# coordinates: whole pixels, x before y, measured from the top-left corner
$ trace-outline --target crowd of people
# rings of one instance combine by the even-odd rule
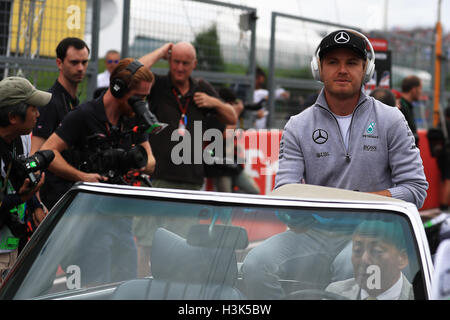
[[[98,155],[100,145],[140,152],[146,160],[117,173],[121,176],[137,173],[150,176],[152,187],[201,190],[209,170],[202,158],[203,145],[198,146],[198,139],[209,129],[217,130],[224,138],[239,127],[239,119],[244,112],[252,112],[255,128],[266,128],[268,90],[263,87],[266,80],[264,70],[257,68],[253,101],[245,102],[236,98],[236,93],[228,88],[215,88],[206,80],[193,77],[192,72],[197,67],[196,48],[189,42],[168,43],[138,59],[120,58],[119,51],[109,50],[105,57],[105,71],[98,75],[96,97],[81,104],[77,97],[78,86],[86,74],[90,50],[85,42],[77,38],[65,38],[56,49],[56,64],[60,74],[48,92],[39,91],[24,78],[10,77],[0,81],[0,142],[2,146],[2,191],[0,240],[11,236],[2,234],[10,229],[15,240],[0,248],[0,269],[4,274],[13,263],[19,250],[19,243],[33,232],[14,231],[11,221],[32,221],[35,228],[48,211],[76,181],[127,183],[126,179],[106,175],[101,168],[89,166]],[[370,55],[366,48],[371,45],[364,35],[352,30],[337,30],[324,37],[312,59],[312,71],[316,80],[323,82],[324,87],[310,102],[310,107],[289,119],[284,129],[279,152],[279,165],[275,188],[291,183],[306,183],[374,193],[413,202],[419,209],[423,204],[428,186],[419,152],[412,103],[420,98],[422,87],[421,80],[413,75],[403,80],[400,100],[388,89],[378,89],[367,95],[362,88],[372,76],[374,69],[374,54]],[[11,187],[8,167],[18,150],[27,157],[41,150],[52,150],[54,157],[36,185],[30,186],[30,181],[21,181],[18,188]],[[244,192],[259,194],[259,189],[240,164],[232,172],[225,167],[213,176],[218,191],[231,192],[237,188]],[[139,232],[155,222],[142,219],[133,223],[133,231],[137,238],[138,274],[147,275],[152,235]],[[153,118],[167,125],[160,133],[152,134],[145,130],[130,130],[137,125],[148,128],[148,114],[141,115],[149,111]],[[168,60],[169,71],[166,75],[152,74],[151,67],[161,59]],[[243,147],[237,142],[223,148],[231,147],[235,162],[240,155]],[[13,209],[25,203],[27,209],[15,220],[11,218]],[[289,92],[279,88],[276,99],[290,99]],[[345,34],[349,39],[345,44],[335,40],[337,36]],[[187,233],[189,225],[180,226],[179,235]],[[142,111],[140,105],[148,103],[149,109]],[[246,269],[246,273],[258,274],[258,270]],[[180,149],[180,141],[189,147]],[[254,263],[247,266],[260,267]]]

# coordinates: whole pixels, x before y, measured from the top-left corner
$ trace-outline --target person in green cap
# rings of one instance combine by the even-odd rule
[[[11,178],[14,174],[15,169],[12,169],[12,160],[21,155],[28,156],[30,149],[30,133],[35,125],[39,114],[38,107],[45,106],[50,101],[52,94],[38,90],[25,78],[17,77],[8,77],[0,81],[0,153],[1,159],[0,204],[0,283],[17,258],[20,241],[25,238],[27,221],[36,227],[45,216],[42,204],[37,200],[35,195],[44,182],[44,174],[36,185],[32,186],[28,177],[20,188],[14,188]]]

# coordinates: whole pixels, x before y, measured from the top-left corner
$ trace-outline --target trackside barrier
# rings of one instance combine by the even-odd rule
[[[274,187],[275,176],[278,169],[278,159],[279,145],[282,134],[282,130],[253,130],[251,129],[244,132],[246,158],[245,171],[258,185],[262,194],[268,194]],[[433,209],[439,207],[440,197],[440,172],[437,164],[437,160],[431,156],[427,135],[427,131],[423,129],[418,129],[419,139],[420,154],[422,158],[426,177],[429,184],[429,188],[427,192],[427,197],[421,210]],[[211,180],[207,178],[205,190],[213,191],[214,187]]]
[[[282,134],[282,130],[275,129],[269,130],[259,130],[249,129],[244,132],[241,142],[245,145],[245,171],[250,177],[254,179],[260,189],[260,194],[269,194],[273,189],[275,180],[275,176],[278,169],[278,159],[279,147]],[[213,191],[214,187],[211,179],[207,179],[205,189],[209,191]]]
[[[424,169],[427,180],[429,184],[429,188],[427,192],[427,197],[423,206],[420,210],[426,210],[435,208],[439,208],[440,200],[440,171],[437,162],[436,158],[432,157],[430,151],[429,142],[427,138],[427,131],[423,129],[419,129],[418,131],[419,138],[419,142],[420,154],[423,161]]]

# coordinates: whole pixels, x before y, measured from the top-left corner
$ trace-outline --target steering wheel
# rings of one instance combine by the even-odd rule
[[[303,289],[305,290],[300,290],[292,292],[283,297],[282,300],[323,300],[321,299],[330,300],[350,300],[350,299],[341,295],[323,290],[311,289]]]

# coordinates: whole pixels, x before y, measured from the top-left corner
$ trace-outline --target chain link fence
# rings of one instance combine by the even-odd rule
[[[270,128],[278,128],[282,129],[290,116],[298,113],[314,103],[316,97],[323,85],[312,78],[310,63],[316,49],[322,38],[327,34],[338,28],[343,28],[359,30],[355,27],[337,24],[276,12],[272,12],[271,32],[270,45],[267,87],[269,91],[269,97],[268,104],[269,112],[267,126]],[[276,93],[282,88],[290,93],[288,100],[279,98]]]
[[[66,37],[77,37],[85,40],[91,50],[91,58],[86,77],[79,87],[79,98],[83,101],[92,94],[89,83],[93,83],[95,88],[96,75],[97,71],[96,64],[97,59],[95,39],[93,36],[95,27],[93,15],[98,13],[99,8],[95,1],[77,0],[0,0],[0,71],[3,77],[20,75],[27,78],[39,89],[46,90],[52,86],[58,75],[58,70],[56,66],[56,47],[60,41]]]
[[[268,54],[265,50],[256,50],[256,25],[257,13],[255,8],[208,0],[123,0],[122,32],[117,30],[118,35],[122,34],[122,56],[140,57],[168,42],[189,41],[196,46],[198,53],[198,67],[193,76],[202,77],[218,86],[236,85],[243,90],[237,94],[246,101],[252,101],[257,60],[267,75],[267,87],[269,91],[269,111],[268,128],[282,128],[290,115],[297,113],[309,105],[322,85],[312,79],[310,68],[311,57],[322,37],[336,28],[358,28],[274,12],[272,14],[271,37]],[[47,90],[59,75],[55,61],[55,49],[60,40],[69,36],[78,37],[86,41],[91,50],[90,60],[85,80],[79,86],[79,97],[81,101],[91,98],[95,89],[98,59],[100,13],[106,1],[84,0],[0,0],[0,71],[3,76],[22,75],[28,78],[40,89]],[[374,34],[387,39],[392,55],[393,87],[398,89],[402,78],[410,72],[418,73],[424,81],[424,91],[429,99],[423,102],[416,115],[420,127],[429,127],[432,116],[434,61],[434,37],[428,33],[409,37],[390,32]],[[442,71],[443,87],[441,96],[444,108],[450,95],[450,64],[447,56],[443,61]],[[165,60],[155,64],[154,73],[168,73],[168,65]],[[276,93],[281,87],[290,93],[288,98],[278,99]],[[444,46],[443,52],[450,54],[449,46]]]
[[[416,105],[417,107],[413,109],[417,128],[427,129],[433,126],[435,65],[436,61],[435,42],[434,31],[430,29],[424,29],[422,30],[417,30],[413,35],[390,32],[372,32],[372,35],[387,39],[390,50],[392,54],[392,85],[394,89],[401,91],[401,85],[403,78],[411,75],[415,75],[422,79],[423,93],[422,99]],[[441,77],[440,100],[441,109],[449,106],[447,99],[450,98],[450,91],[446,92],[446,78],[450,79],[450,66],[449,62],[450,54],[447,47],[443,46],[443,56],[441,62]]]
[[[323,37],[330,32],[339,28],[347,28],[362,31],[355,27],[321,21],[277,12],[272,13],[271,39],[268,72],[269,106],[268,128],[283,128],[290,116],[299,112],[312,104],[318,91],[322,88],[322,84],[312,80],[310,65],[311,59],[318,45]],[[391,53],[392,73],[392,87],[401,90],[401,82],[404,77],[414,74],[422,78],[424,97],[414,110],[418,128],[430,128],[433,124],[433,92],[435,56],[435,48],[434,33],[425,30],[422,32],[418,32],[412,37],[390,32],[365,32],[369,38],[382,38],[388,40],[388,49]],[[450,96],[450,91],[446,92],[446,81],[450,82],[450,67],[447,56],[443,61],[441,69],[442,80],[441,99],[441,106],[445,107]],[[291,92],[290,99],[287,103],[277,97],[277,91],[281,87]],[[443,53],[449,52],[448,47],[443,47]]]
[[[201,77],[217,85],[229,85],[239,83],[252,87],[254,78],[256,9],[242,6],[215,1],[198,0],[194,1],[174,0],[156,0],[150,1],[134,0],[130,2],[129,15],[129,30],[125,30],[127,42],[123,43],[122,52],[126,52],[128,56],[137,58],[158,48],[168,42],[188,41],[194,45],[197,51],[198,65],[192,76]],[[168,73],[168,65],[166,61],[160,61],[151,69],[156,73]],[[250,90],[245,94],[250,95]],[[123,14],[127,14],[126,8]]]

